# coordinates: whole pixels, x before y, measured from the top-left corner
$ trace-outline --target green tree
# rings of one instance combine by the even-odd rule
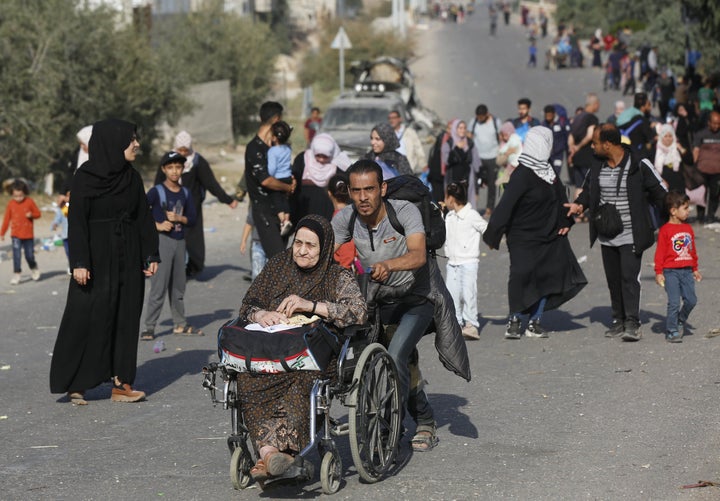
[[[659,47],[660,64],[672,66],[678,72],[684,67],[686,31],[692,48],[700,50],[702,54],[700,69],[708,74],[717,70],[720,63],[720,3],[715,0],[635,0],[631,3],[624,0],[607,0],[603,2],[597,2],[593,0],[557,0],[556,20],[560,22],[573,25],[582,36],[588,36],[597,28],[602,28],[604,32],[613,31],[621,26],[628,25],[634,26],[633,45],[648,44]],[[690,19],[686,25],[683,15],[684,7]]]
[[[137,123],[144,145],[149,145],[155,135],[156,124],[165,119],[172,121],[187,102],[183,95],[184,83],[164,71],[145,34],[137,33],[132,26],[118,28],[114,11],[104,8],[92,9],[82,8],[86,3],[73,0],[6,0],[0,13],[0,177],[21,176],[38,179],[49,170],[49,165],[65,155],[76,146],[75,133],[84,125],[112,116]]]
[[[255,124],[253,119],[261,102],[270,93],[274,72],[274,61],[279,52],[277,38],[266,24],[224,13],[218,5],[187,16],[176,16],[159,25],[154,35],[163,66],[171,69],[176,78],[190,84],[229,78],[231,86],[233,128],[237,135],[251,131]]]

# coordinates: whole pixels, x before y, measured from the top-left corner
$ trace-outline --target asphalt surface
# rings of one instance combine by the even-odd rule
[[[547,312],[543,323],[553,331],[547,340],[504,341],[508,255],[506,250],[486,251],[480,261],[478,302],[482,319],[481,340],[467,342],[474,377],[469,384],[445,370],[439,362],[429,335],[421,341],[421,365],[438,422],[440,443],[432,452],[412,454],[405,436],[397,469],[379,484],[360,483],[345,439],[338,440],[344,463],[344,482],[335,499],[598,499],[707,500],[720,498],[718,487],[680,489],[699,480],[720,481],[720,415],[718,411],[720,338],[705,338],[709,329],[718,327],[719,233],[696,225],[698,251],[704,280],[697,285],[699,304],[691,316],[692,332],[681,345],[664,342],[665,294],[653,283],[652,250],[645,255],[641,278],[643,339],[632,345],[602,336],[610,317],[609,299],[598,248],[589,249],[587,226],[580,224],[568,236],[590,282],[581,295],[557,311]],[[201,384],[200,367],[216,358],[216,328],[234,315],[248,286],[249,259],[238,252],[245,211],[209,203],[206,210],[207,270],[188,284],[186,302],[190,322],[208,334],[201,338],[173,337],[167,307],[161,317],[160,333],[168,349],[155,355],[151,343],[140,343],[136,386],[149,394],[146,402],[131,404],[110,403],[108,384],[88,392],[89,406],[77,407],[48,391],[48,367],[67,291],[66,264],[61,250],[38,253],[43,279],[9,287],[10,263],[0,263],[0,498],[86,500],[314,498],[322,495],[318,478],[302,486],[234,491],[228,477],[229,457],[225,443],[230,427],[229,412],[213,407]],[[444,117],[469,117],[478,102],[486,101],[501,116],[513,116],[515,99],[527,94],[535,102],[580,103],[585,92],[599,89],[600,77],[593,70],[561,70],[556,73],[524,68],[527,46],[517,28],[499,26],[497,39],[490,39],[480,10],[464,26],[434,25],[422,35],[423,56],[414,64],[422,99]],[[345,411],[337,404],[335,413],[342,417]],[[315,452],[309,457],[319,466]]]

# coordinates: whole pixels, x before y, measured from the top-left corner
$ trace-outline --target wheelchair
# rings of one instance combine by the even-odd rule
[[[396,366],[384,346],[374,341],[373,327],[351,326],[344,330],[345,338],[337,362],[337,373],[333,379],[316,379],[310,395],[310,443],[296,456],[293,464],[283,475],[269,478],[259,483],[263,489],[274,483],[300,483],[314,479],[315,466],[305,458],[316,446],[321,459],[320,478],[323,494],[335,494],[341,485],[343,471],[342,461],[335,438],[348,435],[352,460],[361,480],[368,483],[378,483],[394,464],[398,450],[402,424],[401,400]],[[245,489],[252,479],[250,471],[259,456],[250,443],[249,432],[243,421],[242,407],[238,397],[237,372],[222,363],[211,363],[202,370],[204,377],[202,386],[209,391],[213,405],[222,404],[224,409],[230,410],[231,430],[227,443],[231,456],[230,465],[230,478],[235,489]],[[337,400],[348,409],[347,423],[330,416],[332,400]]]

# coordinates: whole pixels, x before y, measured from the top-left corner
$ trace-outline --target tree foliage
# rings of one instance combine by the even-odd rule
[[[633,43],[636,49],[641,44],[657,46],[660,57],[660,64],[672,67],[676,72],[682,70],[685,58],[686,32],[692,49],[699,50],[702,54],[700,69],[708,74],[717,70],[720,65],[720,3],[716,0],[635,0],[631,3],[624,0],[606,0],[602,2],[591,0],[558,0],[556,17],[559,22],[573,25],[581,36],[590,36],[595,29],[600,28],[605,32],[613,32],[619,27],[629,25],[634,28]]]
[[[186,88],[190,84],[219,79],[231,80],[233,124],[236,134],[247,131],[260,103],[268,94],[272,82],[274,59],[278,52],[276,39],[267,25],[222,12],[219,2],[196,14],[175,16],[149,33],[147,27],[121,26],[117,23],[117,13],[107,7],[87,8],[86,0],[4,0],[0,12],[0,177],[21,176],[37,180],[78,146],[74,135],[81,127],[107,117],[121,118],[137,123],[144,151],[150,151],[159,124],[167,121],[172,124],[193,106],[186,96]]]
[[[249,132],[254,125],[252,117],[256,115],[259,104],[268,94],[271,88],[274,72],[274,60],[279,53],[278,40],[267,25],[224,13],[221,8],[215,7],[186,16],[178,16],[168,20],[158,27],[154,35],[158,43],[158,51],[165,67],[171,69],[175,77],[187,83],[196,83],[229,78],[231,86],[233,128],[236,134]]]
[[[105,8],[81,9],[76,1],[56,0],[6,0],[0,13],[0,177],[21,176],[37,179],[48,171],[50,165],[76,147],[75,133],[83,126],[111,116],[135,122],[148,145],[154,136],[156,124],[162,119],[176,116],[180,106],[185,103],[182,93],[182,83],[163,72],[160,62],[150,47],[148,37],[137,34],[132,27],[120,28],[115,24],[114,12]]]

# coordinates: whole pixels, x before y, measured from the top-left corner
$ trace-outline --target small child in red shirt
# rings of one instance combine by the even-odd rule
[[[34,257],[34,245],[33,220],[41,217],[40,211],[32,199],[28,197],[29,191],[27,184],[20,180],[15,180],[12,185],[12,197],[6,209],[0,233],[0,241],[4,241],[5,234],[10,226],[11,230],[13,257],[13,268],[14,274],[10,282],[12,286],[20,283],[21,275],[21,257],[24,250],[26,260],[31,272],[32,279],[36,281],[40,279],[40,272]]]
[[[665,288],[668,298],[666,325],[666,341],[673,343],[681,342],[689,315],[697,303],[694,281],[700,281],[702,277],[698,270],[698,260],[696,250],[694,233],[692,227],[685,222],[689,214],[689,199],[686,194],[672,191],[665,196],[665,204],[670,217],[668,222],[661,227],[659,231],[654,261],[655,265],[656,283]]]

